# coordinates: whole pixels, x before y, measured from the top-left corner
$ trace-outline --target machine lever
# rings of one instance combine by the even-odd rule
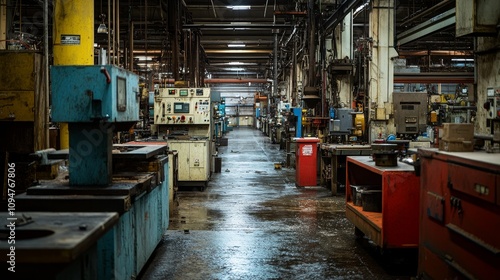
[[[109,84],[111,83],[111,78],[109,73],[106,68],[102,67],[100,70],[100,72],[104,74],[106,78],[106,83]]]

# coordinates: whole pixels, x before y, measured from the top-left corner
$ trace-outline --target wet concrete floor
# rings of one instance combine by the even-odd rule
[[[178,194],[178,205],[171,218],[169,229],[138,279],[408,279],[413,278],[416,270],[415,252],[381,252],[365,238],[355,238],[354,227],[345,217],[345,199],[342,195],[332,196],[329,190],[323,187],[296,188],[295,183],[295,168],[274,169],[274,164],[285,160],[285,153],[258,129],[236,128],[227,134],[228,146],[219,146],[219,155],[222,159],[222,172],[213,174],[206,190],[202,192],[197,189],[182,189]]]

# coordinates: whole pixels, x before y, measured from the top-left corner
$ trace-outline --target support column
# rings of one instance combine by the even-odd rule
[[[340,40],[337,40],[337,49],[339,50],[338,57],[340,59],[346,58],[353,59],[353,29],[352,12],[346,15],[346,16],[340,24],[338,28],[340,28]],[[350,109],[352,101],[352,76],[350,75],[340,81],[340,100],[345,101]]]
[[[93,1],[77,0],[54,0],[53,37],[53,45],[54,65],[94,65],[94,6]],[[69,138],[68,125],[65,123],[60,125],[60,141],[61,149],[69,149]]]
[[[388,0],[373,0],[373,9],[370,14],[369,25],[369,35],[373,40],[372,61],[370,62],[369,75],[369,88],[370,102],[375,106],[369,106],[373,109],[370,113],[373,121],[373,125],[370,129],[371,139],[378,138],[378,135],[387,136],[388,134],[395,133],[394,119],[389,117],[392,113],[393,73],[394,75],[393,61],[392,59],[398,55],[394,48],[394,1]]]
[[[6,45],[7,17],[7,0],[0,0],[0,50],[5,50],[7,43]]]

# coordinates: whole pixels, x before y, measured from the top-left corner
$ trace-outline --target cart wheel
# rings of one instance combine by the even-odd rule
[[[355,229],[354,233],[357,239],[358,238],[362,238],[366,235],[357,227],[355,227]]]

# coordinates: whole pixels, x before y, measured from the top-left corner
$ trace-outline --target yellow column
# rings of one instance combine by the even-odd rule
[[[54,65],[94,65],[94,1],[78,0],[54,0],[54,7],[53,47],[54,61]],[[65,149],[69,148],[69,136],[67,123],[60,124],[60,141],[61,149]]]
[[[5,39],[6,41],[7,21],[7,5],[6,0],[0,0],[0,50],[5,50],[7,45]]]

